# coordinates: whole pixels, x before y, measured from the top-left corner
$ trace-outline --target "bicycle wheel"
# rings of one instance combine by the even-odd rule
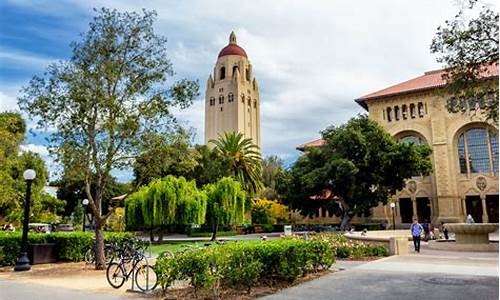
[[[141,291],[149,291],[155,289],[157,285],[157,279],[156,274],[154,271],[153,267],[149,265],[142,265],[137,268],[135,275],[135,279],[136,285]]]
[[[108,283],[114,288],[118,289],[119,288],[124,284],[126,277],[125,272],[123,268],[120,264],[116,263],[113,263],[109,264],[106,271],[106,275]]]
[[[85,252],[84,259],[84,260],[86,264],[94,264],[95,262],[95,255],[93,249],[89,249]]]

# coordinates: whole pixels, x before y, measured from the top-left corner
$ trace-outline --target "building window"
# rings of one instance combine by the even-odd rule
[[[224,97],[225,96],[221,95],[219,97],[219,104],[223,104],[224,102]]]
[[[223,107],[220,107],[220,111],[222,112],[223,111]]]
[[[231,93],[229,93],[228,96],[228,102],[233,102],[234,100],[234,95]]]
[[[247,100],[248,106],[251,106],[251,98],[249,97],[247,97]]]
[[[245,98],[244,94],[241,94],[241,99],[242,103],[245,103]]]
[[[402,116],[405,121],[407,118],[408,113],[407,109],[407,105],[405,104],[403,104],[402,107]]]
[[[237,70],[239,70],[238,66],[233,66],[233,77],[235,75]]]
[[[417,144],[422,144],[424,143],[422,139],[422,138],[419,137],[414,135],[408,135],[401,138],[400,139],[401,142]]]
[[[219,88],[218,92],[219,90],[219,92],[223,92],[223,88]]]
[[[221,67],[220,70],[220,80],[226,79],[225,78],[225,67]]]
[[[210,101],[210,106],[214,106],[215,104],[215,98],[213,97],[211,97],[209,103]]]
[[[424,117],[425,112],[424,111],[424,106],[422,102],[418,102],[418,111],[419,117],[422,117],[420,118]]]
[[[247,67],[246,72],[246,80],[249,81],[250,81],[250,71]]]
[[[392,121],[392,109],[389,107],[388,106],[386,110],[387,112],[387,121],[390,122]]]
[[[394,117],[396,121],[400,120],[400,111],[399,106],[395,106],[394,109]]]
[[[472,128],[459,135],[457,148],[460,167],[460,171],[462,174],[473,173],[490,173],[488,172],[498,173],[498,137],[496,133],[485,128]]]
[[[258,100],[254,99],[254,108],[257,108],[257,101]]]
[[[410,116],[412,119],[416,117],[415,105],[413,104],[414,103],[410,104]]]

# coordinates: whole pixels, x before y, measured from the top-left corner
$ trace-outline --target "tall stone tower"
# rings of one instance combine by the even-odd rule
[[[229,38],[229,44],[220,51],[215,66],[213,74],[208,77],[207,84],[205,106],[205,145],[212,139],[216,139],[226,132],[238,132],[243,133],[246,138],[251,138],[255,144],[261,147],[260,121],[260,105],[258,85],[253,75],[252,68],[244,49],[237,45],[236,36],[232,31]]]

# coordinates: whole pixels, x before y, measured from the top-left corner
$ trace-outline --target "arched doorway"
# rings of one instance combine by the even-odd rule
[[[473,218],[475,223],[482,223],[483,221],[482,217],[483,213],[482,207],[482,203],[481,199],[479,195],[470,195],[465,197],[466,209],[466,214],[468,215],[470,214]]]

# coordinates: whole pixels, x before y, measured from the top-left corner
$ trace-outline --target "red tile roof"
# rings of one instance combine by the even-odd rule
[[[377,99],[402,94],[437,88],[445,85],[446,81],[442,77],[446,72],[446,70],[437,70],[433,71],[425,72],[424,75],[420,76],[398,84],[389,87],[363,96],[355,100],[355,101],[366,109],[367,108],[365,100]],[[483,77],[486,78],[497,76],[499,75],[499,71],[498,64],[492,64],[487,68]]]
[[[303,151],[306,149],[304,148],[313,147],[323,146],[326,142],[326,141],[322,139],[318,139],[304,144],[302,144],[296,147],[297,150]]]
[[[239,46],[235,44],[230,44],[226,46],[220,51],[220,52],[218,56],[219,58],[223,56],[230,55],[238,55],[247,58],[247,55],[244,49]]]

